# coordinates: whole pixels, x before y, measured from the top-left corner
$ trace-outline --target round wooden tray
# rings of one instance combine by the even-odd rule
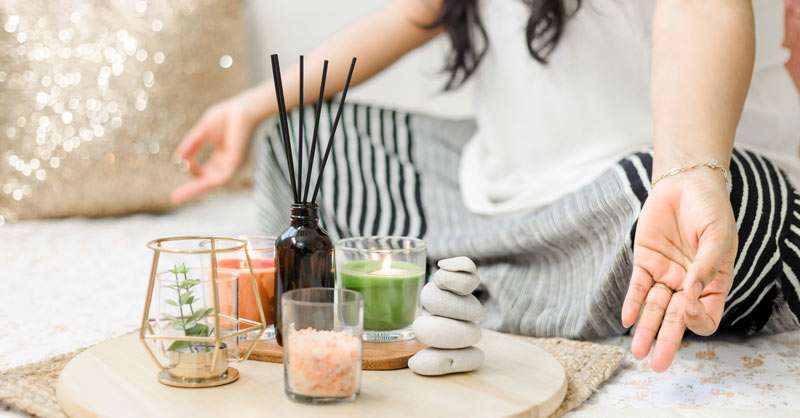
[[[393,370],[406,368],[408,363],[408,359],[425,346],[416,340],[408,340],[410,341],[388,342],[384,343],[368,342],[363,343],[363,353],[362,366],[364,370]],[[251,360],[277,363],[281,363],[283,355],[282,347],[278,345],[274,340],[265,340],[257,342],[256,346],[250,356]]]
[[[193,417],[197,418],[231,416],[301,418],[310,417],[349,417],[358,416],[388,418],[437,417],[442,418],[526,416],[530,417],[547,417],[561,404],[566,392],[566,377],[563,368],[551,355],[522,338],[485,330],[480,346],[486,353],[486,363],[476,372],[437,377],[421,377],[407,369],[388,371],[364,371],[361,395],[355,402],[335,405],[312,406],[295,403],[285,398],[283,386],[283,367],[279,364],[251,361],[233,364],[240,372],[240,380],[231,384],[214,388],[194,389],[173,388],[158,383],[156,369],[135,335],[129,335],[106,341],[88,349],[71,360],[62,372],[57,385],[57,398],[62,408],[71,417],[113,416],[118,418],[163,417]]]

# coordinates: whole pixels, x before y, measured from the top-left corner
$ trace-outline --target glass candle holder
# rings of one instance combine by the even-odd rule
[[[424,241],[415,238],[399,237],[356,237],[339,241],[336,247],[337,287],[359,292],[364,300],[364,340],[372,342],[387,342],[413,339],[414,335],[411,326],[419,313],[418,299],[423,284],[426,265],[426,247]]]
[[[306,288],[289,291],[282,295],[282,321],[285,394],[292,400],[303,403],[331,403],[354,400],[360,392],[362,363],[363,299],[359,293],[347,290],[328,288]]]
[[[248,320],[258,321],[260,317],[255,295],[249,285],[251,268],[255,278],[265,320],[266,328],[263,339],[271,339],[275,337],[276,304],[275,299],[275,237],[265,236],[238,236],[237,238],[245,241],[251,265],[248,267],[247,258],[236,255],[222,256],[218,261],[219,277],[227,277],[238,276],[243,285],[234,290],[238,293],[238,300],[239,316]],[[229,295],[223,294],[224,298]]]

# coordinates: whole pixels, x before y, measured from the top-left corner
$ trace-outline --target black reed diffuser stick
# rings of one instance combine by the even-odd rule
[[[319,97],[315,109],[315,121],[313,129],[310,155],[309,160],[306,178],[305,188],[303,196],[303,202],[307,202],[308,200],[309,187],[312,173],[312,169],[315,159],[315,154],[318,144],[318,128],[324,96],[328,65],[329,63],[327,59],[323,63],[321,83],[319,91]]]
[[[288,119],[279,61],[277,54],[271,56],[273,76],[281,128],[281,133],[289,171],[289,175],[294,199],[294,203],[307,203],[308,187],[310,180],[318,138],[318,128],[327,73],[328,61],[324,61],[322,78],[318,101],[316,105],[314,129],[312,136],[311,153],[308,165],[305,192],[303,188],[302,176],[304,113],[304,61],[303,56],[300,57],[299,102],[299,114],[300,118],[298,140],[298,170],[295,172]],[[357,60],[354,56],[349,68],[345,84],[324,155],[320,164],[312,198],[310,202],[314,203],[320,190],[323,172],[334,142],[336,131],[342,115],[346,98],[352,78]]]
[[[290,180],[292,188],[295,203],[299,203],[299,197],[295,180],[295,172],[294,168],[288,123],[288,117],[285,102],[285,98],[282,85],[282,79],[280,70],[280,66],[277,53],[271,56],[273,76],[280,119],[284,148],[286,154]]]
[[[297,181],[298,199],[300,196],[300,192],[303,188],[302,182],[303,162],[304,125],[304,57],[300,54],[299,63],[299,122],[298,145],[298,153],[297,157],[298,161]]]
[[[347,94],[352,78],[357,59],[354,57],[351,62],[343,92],[330,134],[325,153],[321,162],[317,180],[315,184],[315,189],[311,201],[312,203],[316,202],[316,198],[321,186],[322,175],[334,141],[335,135],[343,110]]]

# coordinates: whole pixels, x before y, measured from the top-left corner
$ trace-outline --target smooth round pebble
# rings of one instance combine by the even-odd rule
[[[432,276],[432,281],[441,289],[450,291],[459,295],[467,295],[473,292],[480,284],[480,279],[478,275],[474,273],[462,272],[453,272],[442,269],[440,269]]]
[[[431,282],[425,285],[422,290],[420,296],[420,303],[425,310],[434,315],[466,321],[475,322],[480,321],[483,316],[483,307],[476,297],[470,294],[461,296],[439,288],[436,284]]]
[[[450,271],[459,271],[463,272],[476,273],[477,269],[476,265],[472,260],[467,257],[460,256],[457,257],[439,260],[437,264],[439,268],[444,269]]]
[[[427,348],[420,351],[410,358],[408,362],[408,367],[414,372],[421,375],[434,376],[456,373],[473,371],[481,366],[485,357],[484,353],[481,349],[474,347],[454,350],[431,348]]]
[[[420,316],[413,322],[413,330],[418,341],[433,348],[456,349],[469,347],[476,344],[481,339],[481,328],[475,323],[437,316]]]

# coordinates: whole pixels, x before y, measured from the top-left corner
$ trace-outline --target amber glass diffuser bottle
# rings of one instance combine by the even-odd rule
[[[328,235],[319,223],[318,206],[313,203],[292,204],[290,225],[278,238],[275,243],[276,259],[275,302],[280,301],[282,294],[295,289],[314,287],[335,287],[335,278],[333,265],[334,247]],[[280,327],[276,327],[276,339],[280,345],[282,341]],[[282,324],[279,306],[275,309],[277,316],[276,324]]]

